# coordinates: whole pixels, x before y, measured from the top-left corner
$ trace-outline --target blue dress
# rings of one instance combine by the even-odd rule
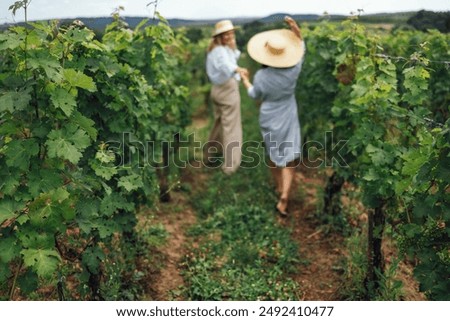
[[[269,156],[271,161],[278,167],[286,167],[288,163],[300,157],[301,149],[300,125],[295,94],[296,83],[302,67],[303,59],[296,65],[289,68],[275,68],[269,67],[258,70],[254,77],[253,86],[248,89],[249,96],[263,101],[260,109],[259,122],[262,135],[264,140],[266,151]]]

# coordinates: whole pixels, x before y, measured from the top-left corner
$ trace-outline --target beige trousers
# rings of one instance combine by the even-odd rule
[[[234,172],[239,168],[241,161],[242,135],[241,115],[240,102],[239,85],[236,79],[232,78],[222,85],[213,85],[211,92],[211,97],[214,108],[214,124],[209,136],[207,148],[212,145],[219,145],[218,149],[222,150],[224,158],[222,169],[226,174],[230,174]]]

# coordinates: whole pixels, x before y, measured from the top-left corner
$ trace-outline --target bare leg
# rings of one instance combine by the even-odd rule
[[[277,195],[281,195],[282,191],[282,185],[281,168],[275,166],[275,164],[271,161],[269,160],[270,171],[271,171],[274,181],[277,194]]]
[[[278,211],[283,214],[287,214],[288,201],[290,192],[295,174],[295,168],[293,163],[289,163],[287,167],[281,168],[280,167],[281,173],[281,193],[277,206]]]

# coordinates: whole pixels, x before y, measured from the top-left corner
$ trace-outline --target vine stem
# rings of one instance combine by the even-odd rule
[[[28,23],[27,13],[27,9],[30,1],[25,1],[24,3],[25,19],[25,23]]]
[[[23,262],[22,260],[14,276],[13,283],[10,290],[9,300],[12,301],[15,293],[15,289],[17,280],[19,273],[22,268],[23,264]]]
[[[154,22],[156,15],[158,3],[158,0],[154,0],[147,4],[147,7],[153,4],[154,4],[154,6],[153,19],[152,19]]]
[[[25,74],[28,79],[28,72],[27,57],[28,59],[27,52],[28,34],[28,28],[25,28],[25,45],[24,49],[25,53]],[[28,25],[28,18],[27,13],[28,5],[28,1],[25,1],[24,4],[24,10],[25,20],[25,24]]]

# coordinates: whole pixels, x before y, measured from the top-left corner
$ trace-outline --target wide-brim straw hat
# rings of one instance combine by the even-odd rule
[[[232,30],[233,30],[237,29],[235,28],[230,20],[223,20],[221,21],[220,21],[215,24],[215,28],[213,32],[213,37]]]
[[[264,65],[277,68],[287,68],[296,65],[302,58],[305,51],[304,44],[296,34],[290,30],[286,29],[277,29],[259,33],[253,36],[249,41],[247,47],[248,53],[252,59]]]

